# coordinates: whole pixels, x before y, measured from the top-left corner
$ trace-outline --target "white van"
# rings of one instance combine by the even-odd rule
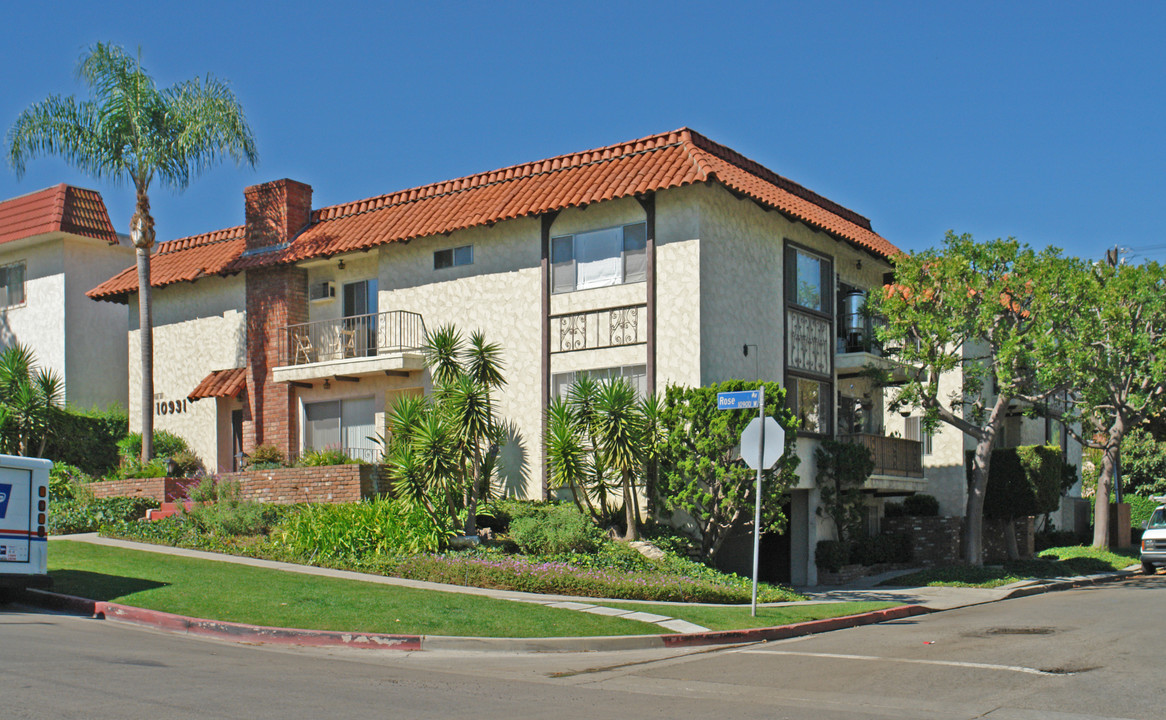
[[[1141,561],[1142,569],[1145,574],[1155,574],[1157,566],[1166,566],[1166,496],[1154,496],[1150,499],[1159,504],[1144,527],[1141,544]]]
[[[49,472],[53,462],[45,459],[0,455],[0,603],[18,591],[28,587],[45,587],[52,584],[47,572],[47,527]]]

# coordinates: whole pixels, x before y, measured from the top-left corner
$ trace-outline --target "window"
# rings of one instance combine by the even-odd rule
[[[380,459],[379,447],[371,438],[375,436],[374,401],[372,397],[304,403],[303,451],[338,448],[351,457],[371,461]]]
[[[21,262],[0,267],[0,303],[8,307],[25,304],[24,282],[25,278],[25,262]]]
[[[932,432],[925,432],[922,427],[922,418],[917,416],[915,417],[909,417],[905,419],[905,430],[904,435],[905,439],[916,441],[922,443],[922,451],[925,456],[932,454],[933,436]]]
[[[838,403],[838,431],[840,435],[870,434],[876,434],[878,431],[876,427],[872,401],[839,394]]]
[[[834,291],[833,261],[828,257],[819,255],[786,240],[783,257],[786,388],[788,405],[800,420],[799,434],[830,436],[833,432],[833,391],[834,357],[836,346],[833,323]],[[841,432],[853,431],[857,424],[866,422],[854,408],[848,408]]]
[[[436,251],[434,253],[434,269],[437,270],[458,266],[469,265],[473,264],[473,245],[463,246]]]
[[[551,238],[552,291],[557,293],[643,281],[646,277],[646,223],[638,223],[618,227]]]
[[[800,421],[799,432],[820,435],[830,434],[830,384],[814,380],[794,377],[790,379],[795,391],[789,395],[792,408]]]
[[[799,247],[787,244],[785,255],[786,299],[788,304],[826,314],[832,314],[833,299],[832,286],[833,274],[832,261],[828,258],[816,255]]]
[[[628,382],[636,392],[638,398],[642,399],[647,396],[646,371],[646,365],[627,366],[585,370],[561,373],[557,373],[552,376],[552,398],[567,398],[571,388],[579,377],[585,375],[598,382],[621,378]]]

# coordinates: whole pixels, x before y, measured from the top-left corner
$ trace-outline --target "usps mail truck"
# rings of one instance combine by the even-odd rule
[[[49,473],[52,463],[45,459],[0,455],[0,603],[13,595],[16,591],[29,587],[44,587],[52,584],[47,572],[47,526]]]

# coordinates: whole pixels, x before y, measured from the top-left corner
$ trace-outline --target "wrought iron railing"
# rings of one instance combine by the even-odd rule
[[[647,341],[646,304],[638,304],[554,315],[549,317],[551,336],[551,354],[583,350],[641,344]]]
[[[424,341],[425,331],[423,317],[417,313],[399,310],[291,325],[287,327],[285,358],[288,365],[301,365],[350,358],[368,357],[420,349]]]
[[[873,475],[879,475],[922,478],[923,474],[922,452],[923,444],[918,441],[865,433],[839,436],[841,441],[861,444],[870,450],[874,466]]]

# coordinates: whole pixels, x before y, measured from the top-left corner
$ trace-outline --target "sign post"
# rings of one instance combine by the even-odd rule
[[[751,615],[756,617],[759,564],[759,549],[761,513],[762,472],[776,463],[784,453],[784,431],[776,421],[764,415],[764,385],[756,390],[718,393],[718,409],[725,410],[758,408],[758,417],[751,422],[741,434],[741,455],[748,465],[756,470],[754,541],[753,546]]]

